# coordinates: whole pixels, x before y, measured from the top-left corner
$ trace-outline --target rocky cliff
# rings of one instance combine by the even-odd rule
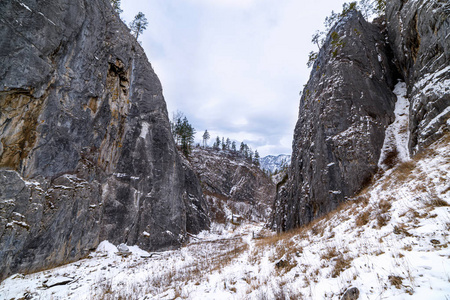
[[[208,227],[207,207],[198,180],[192,170],[183,164],[174,145],[160,83],[140,45],[112,9],[108,0],[83,1],[79,0],[25,1],[7,0],[0,3],[0,163],[0,280],[14,272],[30,272],[75,260],[84,256],[102,240],[118,243],[136,244],[149,251],[180,246],[188,232],[193,233]]]
[[[409,145],[411,153],[416,153],[436,140],[450,130],[450,3],[446,1],[427,1],[421,0],[411,1],[392,0],[387,3],[386,15],[388,22],[388,37],[398,63],[398,67],[407,85],[408,97],[410,104],[410,116],[409,129],[411,136]]]
[[[233,151],[225,150],[221,151],[209,148],[195,148],[190,156],[190,162],[193,168],[201,182],[206,200],[207,199],[211,212],[211,220],[218,222],[223,222],[233,214],[239,215],[248,220],[261,222],[265,222],[270,216],[272,203],[275,196],[275,186],[271,179],[260,168],[238,153]]]
[[[283,184],[278,185],[271,225],[278,230],[285,230],[305,224],[337,207],[339,203],[354,195],[365,186],[376,172],[386,128],[393,120],[393,110],[396,98],[391,91],[398,79],[406,81],[410,106],[410,152],[414,153],[438,138],[449,129],[449,82],[449,4],[439,1],[394,1],[387,1],[386,21],[379,19],[370,24],[365,21],[359,12],[351,12],[331,29],[315,63],[309,80],[301,96],[299,118],[294,133],[292,162]]]
[[[352,12],[332,28],[313,67],[310,78],[301,96],[299,118],[294,132],[293,151],[291,164],[286,185],[278,188],[278,195],[274,209],[273,227],[279,230],[284,230],[305,224],[337,207],[346,197],[355,193],[366,183],[377,170],[379,151],[383,145],[384,131],[388,124],[393,121],[393,112],[395,97],[391,91],[396,81],[391,70],[391,61],[382,32],[382,25],[368,24],[359,12]]]

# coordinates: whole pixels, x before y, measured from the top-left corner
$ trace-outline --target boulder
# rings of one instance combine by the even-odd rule
[[[347,289],[343,296],[342,296],[341,300],[357,300],[359,297],[359,289],[355,287],[353,287],[348,289]]]

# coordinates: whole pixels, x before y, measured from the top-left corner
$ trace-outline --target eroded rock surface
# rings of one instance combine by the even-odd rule
[[[278,186],[271,223],[273,228],[284,230],[305,224],[337,207],[339,203],[358,192],[376,172],[386,126],[393,121],[394,96],[391,91],[398,78],[406,82],[409,105],[409,154],[414,154],[435,141],[450,130],[450,6],[448,1],[433,1],[417,0],[413,1],[387,0],[386,21],[377,18],[372,25],[365,22],[360,14],[353,12],[336,24],[329,34],[314,66],[300,101],[299,119],[294,134],[292,162],[288,174]]]
[[[200,179],[205,197],[208,201],[211,212],[211,219],[217,222],[224,222],[230,213],[239,215],[251,221],[265,222],[270,216],[272,203],[275,196],[275,185],[267,175],[256,165],[238,153],[227,150],[221,151],[208,148],[195,148],[189,158],[192,167]]]
[[[399,67],[407,84],[408,96],[410,103],[410,131],[411,135],[410,144],[411,152],[415,153],[434,142],[446,132],[450,132],[450,3],[446,1],[409,1],[393,0],[387,2],[387,12],[389,39],[397,58]]]
[[[14,272],[30,272],[75,260],[84,256],[102,240],[106,239],[113,243],[136,244],[149,251],[177,247],[183,242],[187,232],[195,233],[208,227],[207,207],[196,175],[180,159],[171,134],[161,85],[140,45],[112,9],[108,0],[83,1],[79,0],[25,1],[8,0],[0,2],[0,162],[0,280]]]
[[[375,174],[386,127],[393,121],[393,111],[396,98],[391,91],[396,82],[393,70],[392,58],[386,45],[383,25],[371,24],[367,23],[359,12],[352,12],[332,28],[313,67],[310,78],[301,96],[299,118],[294,133],[292,161],[285,183],[278,186],[272,222],[272,227],[278,230],[285,230],[305,224],[334,209],[349,196],[355,194]]]

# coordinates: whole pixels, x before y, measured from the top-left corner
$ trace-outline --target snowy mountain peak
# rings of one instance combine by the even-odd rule
[[[271,155],[266,156],[260,159],[260,163],[261,169],[269,171],[273,174],[276,170],[280,170],[285,166],[289,166],[291,161],[291,156],[289,155],[281,154],[277,156]]]

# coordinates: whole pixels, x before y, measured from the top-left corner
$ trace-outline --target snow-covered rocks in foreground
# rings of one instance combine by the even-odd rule
[[[450,138],[447,136],[434,144],[423,154],[386,171],[375,184],[334,212],[301,229],[277,235],[263,229],[263,225],[254,223],[239,226],[214,224],[211,231],[201,233],[188,244],[179,250],[150,254],[133,246],[127,246],[132,254],[126,257],[118,256],[116,246],[104,241],[89,258],[51,270],[28,275],[13,275],[0,284],[0,298],[53,299],[133,299],[340,299],[348,288],[357,287],[360,299],[450,299],[450,255],[449,240],[450,218]],[[65,277],[65,283],[49,287],[48,283]]]

